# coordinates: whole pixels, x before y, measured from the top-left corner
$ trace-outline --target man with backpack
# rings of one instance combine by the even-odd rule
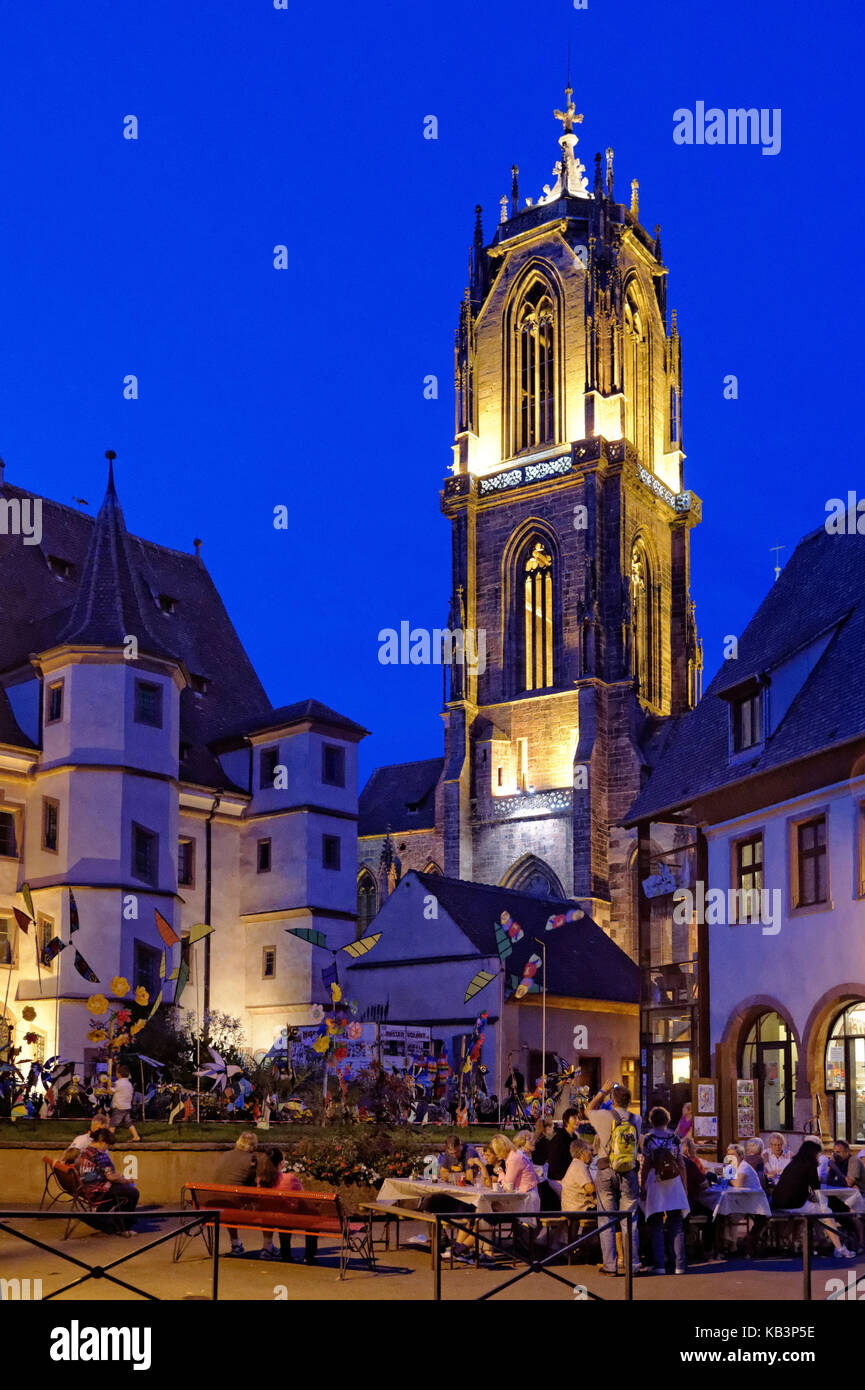
[[[598,1136],[598,1151],[596,1185],[599,1225],[603,1224],[603,1212],[627,1211],[636,1208],[639,1196],[638,1159],[641,1118],[629,1111],[630,1091],[624,1086],[608,1081],[587,1105],[586,1118]],[[613,1276],[618,1274],[616,1231],[612,1225],[600,1232],[602,1259],[601,1273]],[[635,1220],[632,1226],[631,1260],[634,1271],[639,1267],[638,1239]],[[622,1249],[625,1250],[625,1232],[622,1228]],[[604,1108],[608,1097],[612,1101],[611,1108]]]

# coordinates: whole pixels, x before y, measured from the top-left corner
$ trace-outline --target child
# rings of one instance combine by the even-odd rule
[[[270,1160],[278,1174],[275,1184],[276,1190],[287,1191],[302,1191],[302,1183],[296,1174],[284,1171],[283,1162],[283,1155],[280,1149],[275,1147],[267,1150]],[[292,1235],[288,1232],[273,1232],[279,1235],[280,1250],[279,1257],[284,1262],[294,1262],[291,1251]],[[317,1236],[307,1235],[305,1239],[305,1262],[310,1265],[316,1263],[318,1240]],[[277,1259],[276,1247],[272,1244],[268,1247],[263,1247],[260,1258],[265,1259]]]
[[[140,1138],[132,1118],[132,1109],[134,1092],[129,1069],[125,1064],[117,1067],[117,1078],[111,1085],[112,1108],[110,1118],[110,1127],[114,1132],[120,1126],[129,1127],[132,1142],[140,1142]]]

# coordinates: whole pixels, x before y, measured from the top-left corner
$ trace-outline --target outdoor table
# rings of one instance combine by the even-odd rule
[[[823,1187],[819,1190],[818,1199],[823,1206],[825,1198],[834,1197],[844,1202],[854,1214],[865,1214],[865,1200],[857,1187],[846,1187]],[[828,1210],[828,1200],[824,1203]]]
[[[377,1197],[378,1202],[418,1208],[424,1198],[432,1196],[447,1196],[467,1205],[473,1206],[478,1212],[520,1211],[524,1207],[527,1194],[519,1192],[504,1192],[499,1189],[407,1178],[389,1178],[384,1181]]]

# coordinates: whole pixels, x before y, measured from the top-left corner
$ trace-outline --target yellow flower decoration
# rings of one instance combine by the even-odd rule
[[[106,1040],[107,1036],[105,1029],[101,1028],[95,1028],[88,1031],[87,1035],[88,1039],[94,1042],[102,1042]]]
[[[117,976],[111,982],[110,986],[111,992],[119,998],[123,997],[129,992],[130,986],[129,982],[125,977]]]
[[[128,1033],[122,1033],[115,1036],[112,1042],[113,1047],[118,1048],[129,1043],[130,1038]]]
[[[22,1018],[29,1023],[36,1019],[36,1011],[32,1006],[28,1005],[22,1011]]]
[[[108,1011],[108,999],[102,994],[98,993],[91,996],[87,1001],[87,1007],[92,1014],[99,1016]]]
[[[140,1006],[145,1006],[150,1002],[148,991],[143,986],[139,986],[135,992],[135,1002]]]
[[[322,1036],[314,1041],[313,1048],[317,1053],[323,1053],[327,1051],[329,1047],[329,1040],[326,1036]]]
[[[140,1019],[132,1024],[129,1031],[131,1035],[135,1035],[145,1027],[146,1020]]]

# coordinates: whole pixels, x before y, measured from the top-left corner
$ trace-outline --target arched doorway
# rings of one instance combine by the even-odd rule
[[[560,880],[548,864],[533,854],[526,854],[513,865],[501,881],[501,886],[542,898],[565,900],[565,894]]]
[[[797,1048],[792,1032],[785,1021],[776,1011],[766,1011],[753,1020],[744,1037],[739,1065],[739,1075],[745,1080],[756,1080],[758,1084],[758,1123],[761,1131],[790,1130],[794,1129],[794,1106],[796,1087]]]
[[[849,1003],[837,1016],[829,1032],[825,1054],[826,1093],[834,1102],[834,1135],[851,1143],[865,1143],[865,1000]]]

